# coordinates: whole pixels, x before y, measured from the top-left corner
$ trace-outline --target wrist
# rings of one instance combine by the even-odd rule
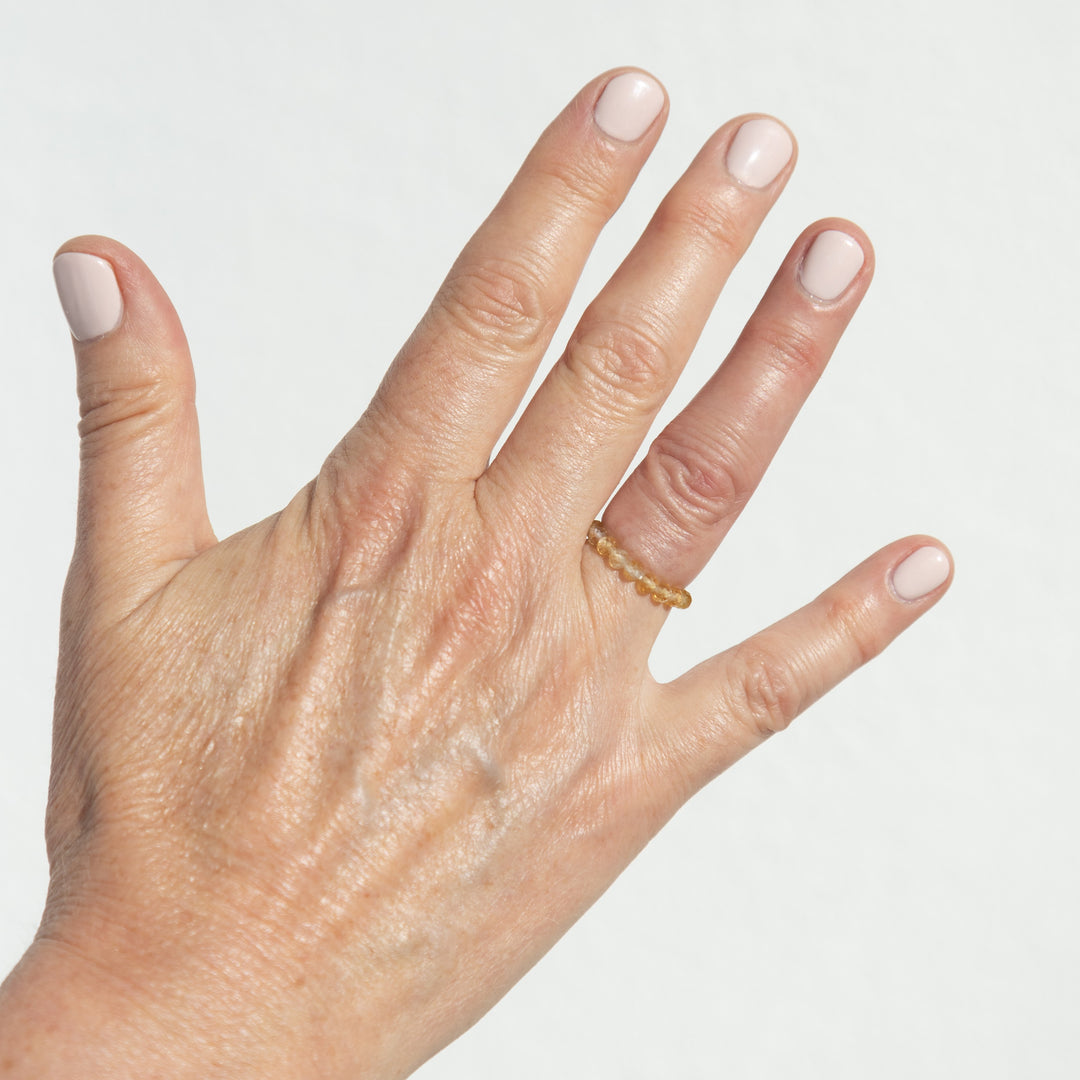
[[[161,1074],[176,1078],[188,1076],[186,1065],[152,1011],[140,1005],[132,990],[124,987],[121,980],[60,942],[38,938],[0,988],[0,1079],[8,1080],[69,1080],[73,1077],[128,1078]]]
[[[190,958],[184,964],[160,954],[135,956],[112,941],[87,950],[58,937],[39,936],[0,988],[0,1080],[71,1080],[88,1076],[103,1080],[204,1080],[208,1076],[258,1076],[266,1080],[311,1080],[342,1076],[403,1076],[411,1069],[399,1069],[373,1046],[363,1058],[379,1065],[359,1075],[355,1070],[357,1035],[354,1027],[350,1069],[335,1056],[340,1040],[310,1004],[291,999],[274,978],[234,969],[226,961],[217,973],[207,973],[205,959]]]
[[[121,952],[112,960],[104,960],[56,939],[39,937],[0,988],[0,1080],[71,1080],[75,1077],[93,1077],[97,1080],[203,1080],[209,1075],[249,1074],[267,1078],[307,1076],[295,1064],[288,1045],[274,1042],[284,1031],[258,1030],[258,1023],[236,1024],[231,1021],[239,1009],[223,1000],[218,988],[199,982],[148,957],[132,966]]]

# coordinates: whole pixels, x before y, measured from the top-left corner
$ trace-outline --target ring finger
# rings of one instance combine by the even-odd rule
[[[758,307],[725,362],[691,402],[655,439],[646,455],[613,498],[603,517],[610,534],[661,581],[684,586],[701,570],[744,507],[822,371],[871,281],[873,251],[864,233],[849,222],[831,218],[809,227],[793,246]]]

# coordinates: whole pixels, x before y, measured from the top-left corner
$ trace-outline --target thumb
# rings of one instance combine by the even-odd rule
[[[122,245],[100,236],[84,236],[63,244],[52,264],[60,300],[74,340],[80,413],[80,471],[77,537],[73,569],[90,576],[82,583],[96,591],[102,588],[129,610],[161,586],[188,560],[215,542],[206,511],[194,393],[194,376],[184,330],[165,292],[140,259]]]

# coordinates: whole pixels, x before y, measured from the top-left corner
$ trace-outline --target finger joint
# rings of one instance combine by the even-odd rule
[[[768,322],[757,327],[755,335],[755,350],[769,367],[783,377],[813,381],[817,379],[822,367],[824,352],[811,327],[798,321],[785,320]]]
[[[499,345],[516,350],[533,346],[541,336],[548,321],[548,313],[535,272],[517,263],[488,260],[481,264],[460,268],[447,280],[436,299],[435,306],[471,340]]]
[[[579,379],[589,397],[604,407],[619,413],[648,413],[658,408],[666,395],[673,365],[658,333],[643,326],[616,320],[607,320],[576,331],[567,347],[565,361],[568,370]]]
[[[665,431],[653,443],[642,464],[642,477],[649,490],[650,499],[669,519],[681,535],[692,537],[703,531],[712,532],[738,513],[746,503],[748,486],[741,466],[727,453],[715,446],[707,446],[693,438]]]
[[[741,256],[747,245],[746,227],[740,218],[737,207],[716,197],[714,192],[684,194],[678,201],[666,200],[657,211],[654,223],[660,231],[674,231],[699,248],[718,254],[727,263],[733,265]]]
[[[849,651],[853,667],[862,666],[880,654],[887,642],[875,628],[875,622],[869,609],[869,601],[867,597],[853,598],[840,596],[830,600],[824,616],[832,639],[842,642]]]
[[[803,710],[803,696],[795,674],[790,667],[773,654],[756,647],[746,645],[736,650],[734,657],[732,684],[737,710],[756,738],[763,740],[786,729]]]

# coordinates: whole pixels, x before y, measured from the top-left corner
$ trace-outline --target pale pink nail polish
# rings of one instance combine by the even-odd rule
[[[938,587],[948,578],[950,570],[950,560],[944,551],[934,546],[924,546],[914,551],[895,567],[891,575],[892,589],[900,599],[906,601],[914,601],[923,597]]]
[[[863,264],[865,256],[861,246],[854,238],[838,230],[826,230],[817,236],[806,253],[798,272],[799,279],[804,289],[814,297],[823,301],[830,301],[839,297],[851,283]]]
[[[731,175],[744,184],[753,188],[765,188],[777,177],[790,159],[794,148],[791,136],[781,124],[769,118],[756,118],[747,121],[740,127],[730,145],[726,159],[726,166]]]
[[[594,111],[595,122],[608,137],[631,143],[644,135],[663,108],[664,92],[656,80],[641,72],[632,71],[618,75],[608,83],[596,104]]]
[[[60,301],[72,335],[77,341],[84,342],[103,336],[119,326],[123,313],[123,300],[112,266],[107,260],[87,253],[67,252],[55,257],[53,264],[53,273]]]

